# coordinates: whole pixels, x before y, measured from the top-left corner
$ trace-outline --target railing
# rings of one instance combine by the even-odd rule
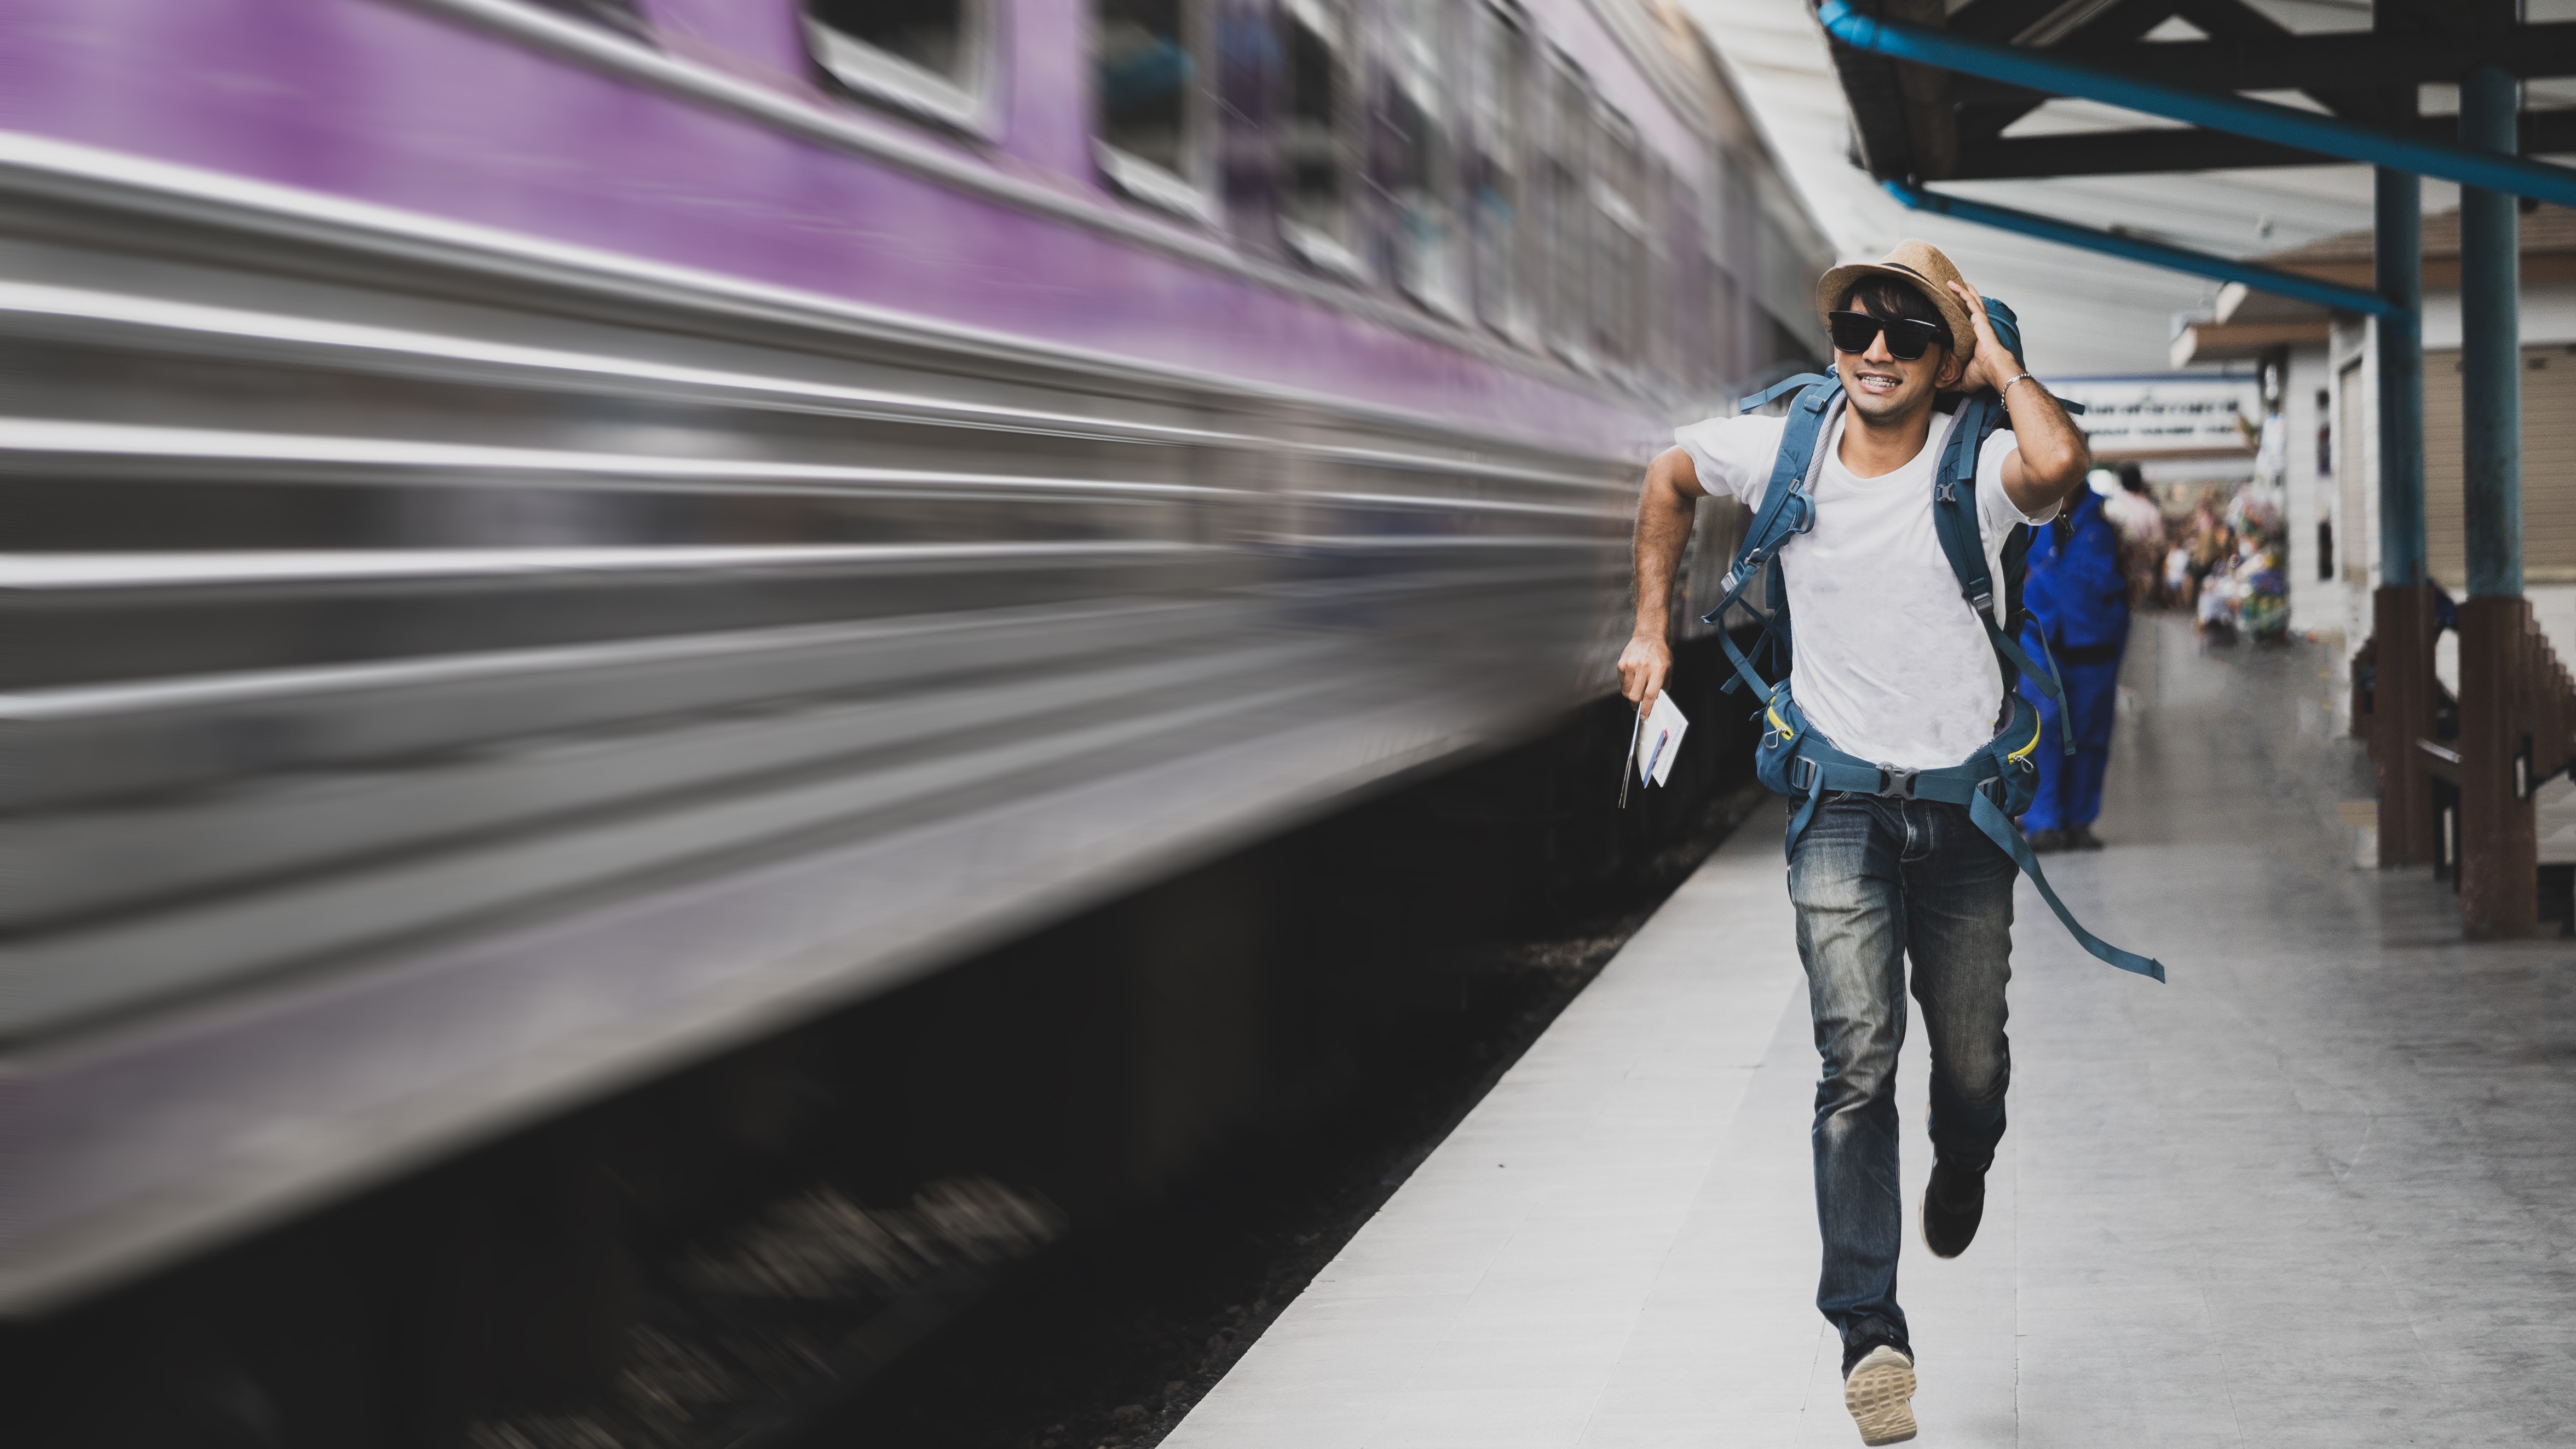
[[[2353,658],[2352,733],[2367,741],[2380,787],[2381,865],[2427,864],[2465,896],[2464,913],[2472,936],[2528,935],[2536,926],[2541,894],[2534,801],[2539,786],[2576,763],[2576,684],[2521,598],[2473,599],[2451,611],[2431,587],[2381,588],[2375,607],[2378,629]],[[2454,702],[2434,675],[2434,645],[2444,627],[2460,633],[2460,691]]]

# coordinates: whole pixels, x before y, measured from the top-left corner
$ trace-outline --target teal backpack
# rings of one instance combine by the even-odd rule
[[[1819,443],[1843,389],[1837,376],[1801,374],[1738,402],[1746,413],[1797,391],[1761,506],[1736,551],[1716,606],[1702,618],[1714,625],[1737,674],[1724,687],[1744,686],[1764,702],[1756,774],[1773,792],[1802,800],[1788,824],[1787,848],[1792,852],[1827,791],[1934,800],[1964,806],[1979,829],[2012,857],[2069,932],[2098,960],[2163,981],[2162,963],[2109,945],[2078,924],[2047,880],[2014,818],[2027,808],[2037,789],[2041,718],[2015,686],[2023,676],[2051,700],[2063,697],[2043,640],[2040,660],[2034,663],[2014,637],[2024,617],[2020,593],[2032,529],[2017,525],[2002,552],[2003,579],[1994,579],[1978,524],[1974,493],[1977,462],[1986,439],[2008,420],[2001,400],[1991,388],[1961,399],[1934,474],[1934,528],[1967,603],[1983,625],[2001,666],[2009,709],[2000,731],[1965,762],[1940,769],[1907,770],[1863,760],[1838,748],[1810,725],[1790,694],[1791,628],[1778,555],[1788,541],[1815,526],[1814,481],[1821,462]],[[1768,657],[1782,677],[1770,683],[1722,625],[1726,614],[1741,603],[1760,628],[1753,655]],[[2008,306],[1984,299],[1994,333],[2015,356],[2021,353],[2017,321]],[[2000,582],[2012,631],[1997,626],[1992,605]],[[2073,753],[2071,726],[2060,709],[2063,750]],[[1759,580],[1764,608],[1745,602],[1745,594]]]

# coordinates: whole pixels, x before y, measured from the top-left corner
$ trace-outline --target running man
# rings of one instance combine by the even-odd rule
[[[1966,1250],[1982,1218],[1985,1174],[2004,1130],[2009,1061],[2005,1027],[2015,863],[1956,804],[1854,792],[1829,793],[1794,848],[1788,879],[1822,1067],[1812,1137],[1823,1264],[1817,1305],[1842,1336],[1847,1403],[1869,1445],[1912,1439],[1913,1349],[1895,1291],[1902,1226],[1895,1071],[1907,1019],[1905,959],[1932,1047],[1929,1129],[1936,1156],[1920,1215],[1926,1247],[1945,1259]],[[1847,401],[1826,434],[1814,490],[1815,524],[1780,553],[1794,629],[1793,695],[1816,730],[1846,752],[1910,771],[1955,766],[1994,738],[2007,707],[2001,665],[1937,540],[1932,509],[1939,394],[1998,389],[2012,425],[1994,432],[1977,458],[1975,510],[1990,560],[2016,524],[2049,522],[2087,474],[2087,447],[2064,411],[1997,340],[1978,295],[1936,247],[1907,240],[1882,263],[1839,266],[1823,276],[1816,295]],[[1778,417],[1742,416],[1685,426],[1647,471],[1635,524],[1636,623],[1618,664],[1624,695],[1649,709],[1671,670],[1666,603],[1699,497],[1716,493],[1759,507],[1786,424]]]

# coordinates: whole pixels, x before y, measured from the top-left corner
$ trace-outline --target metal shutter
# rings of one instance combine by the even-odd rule
[[[2551,345],[2524,348],[2522,435],[2523,563],[2527,583],[2576,583],[2576,347]],[[2428,564],[2433,579],[2456,594],[2465,587],[2462,425],[2460,351],[2448,349],[2425,352],[2425,458]]]

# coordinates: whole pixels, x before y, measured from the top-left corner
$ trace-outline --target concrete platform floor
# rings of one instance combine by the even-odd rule
[[[2359,870],[2336,804],[2368,793],[2356,742],[2326,737],[2331,680],[2316,648],[2196,652],[2178,625],[2142,619],[2125,670],[2138,709],[2122,721],[2099,855],[2052,858],[2052,877],[2086,923],[2169,964],[2164,987],[2084,958],[2024,885],[2017,932],[2012,1113],[1980,1240],[1958,1261],[1935,1261],[1910,1239],[1902,1286],[1920,1356],[1922,1445],[2576,1445],[2576,943],[2462,944],[2450,893],[2424,876]],[[1811,1305],[1817,1256],[1806,1133],[1815,1067],[1775,832],[1767,812],[1733,838],[1635,939],[1166,1442],[1176,1449],[1857,1444],[1839,1396],[1837,1347]],[[1905,1065],[1909,1202],[1926,1172],[1919,1041]]]

